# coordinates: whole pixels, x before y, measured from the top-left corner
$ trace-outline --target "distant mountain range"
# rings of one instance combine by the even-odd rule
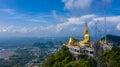
[[[113,46],[120,46],[120,36],[111,35],[107,35],[106,37],[108,42],[114,43],[113,44]],[[102,40],[106,38],[104,37],[102,38],[100,39]]]
[[[34,45],[35,46],[42,46],[42,44],[45,45],[56,45],[61,44],[62,46],[63,43],[67,43],[69,39],[69,37],[55,37],[51,38],[53,37],[47,38],[24,38],[20,37],[22,38],[0,38],[0,47],[9,47],[7,48],[16,47],[21,47],[28,46],[29,47]],[[111,35],[107,35],[107,40],[108,42],[112,42],[114,46],[120,46],[120,36]],[[75,37],[78,38],[80,40],[84,39],[82,38],[84,37]],[[91,41],[94,41],[94,37],[90,38],[93,40]],[[106,38],[104,37],[102,38],[100,39],[102,39]]]
[[[58,44],[62,45],[62,43],[66,43],[68,39],[68,37],[63,37],[65,38],[61,37],[56,38],[58,37],[44,38],[40,38],[34,37],[36,38],[28,37],[29,38],[25,37],[27,38],[21,37],[22,38],[19,37],[17,38],[0,38],[0,47],[9,48],[23,47],[33,47],[33,46],[37,47],[35,46],[39,47],[44,46],[42,47],[46,46],[50,45],[48,46],[56,45],[60,45]]]

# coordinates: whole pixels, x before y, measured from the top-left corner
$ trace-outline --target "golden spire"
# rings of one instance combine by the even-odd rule
[[[90,35],[89,34],[87,22],[85,24],[84,34],[84,38],[83,42],[84,44],[88,44],[90,41]]]
[[[72,45],[73,42],[72,33],[70,33],[69,45]]]
[[[67,44],[72,45],[74,45],[75,42],[79,42],[77,41],[79,40],[72,37],[72,32],[70,35],[69,43]]]
[[[88,26],[86,21],[85,25],[84,34],[88,34]]]
[[[72,32],[70,32],[70,38],[72,38]]]
[[[88,28],[87,22],[85,22],[85,28]]]

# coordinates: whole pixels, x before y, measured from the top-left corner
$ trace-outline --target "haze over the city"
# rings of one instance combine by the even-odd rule
[[[91,35],[94,35],[96,29],[97,32],[103,32],[100,34],[104,34],[104,28],[108,29],[107,30],[107,34],[118,35],[120,36],[120,0],[79,0],[0,0],[0,37],[49,37],[69,36],[71,31],[74,34],[72,35],[81,36],[83,35],[84,23],[87,22],[90,30]],[[106,20],[107,18],[106,26],[106,28],[104,24],[104,11],[105,9]]]

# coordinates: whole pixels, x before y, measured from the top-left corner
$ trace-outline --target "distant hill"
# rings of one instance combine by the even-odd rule
[[[120,36],[110,35],[105,36],[107,37],[107,41],[110,42],[114,43],[113,44],[113,46],[120,46]],[[100,39],[102,39],[102,40],[106,38],[104,37]]]
[[[46,38],[48,37],[43,38],[31,37],[15,37],[11,38],[0,38],[0,47],[6,48],[10,48],[23,47],[39,47],[44,46],[42,47],[46,46],[50,45],[48,46],[57,45],[61,45],[63,43],[67,42],[68,38],[66,37],[62,38],[64,37],[56,37]]]

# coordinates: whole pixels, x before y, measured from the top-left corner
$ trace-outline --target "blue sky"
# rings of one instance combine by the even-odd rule
[[[41,37],[46,37],[69,36],[70,32],[74,33],[72,34],[78,36],[82,36],[83,34],[84,25],[85,21],[87,21],[91,35],[92,36],[94,36],[95,31],[98,32],[98,35],[103,34],[104,34],[104,27],[105,29],[104,22],[104,14],[103,9],[104,3],[106,7],[106,12],[107,24],[106,26],[107,30],[107,34],[118,35],[120,35],[120,0],[0,0],[0,37]],[[98,27],[95,29],[95,24]]]

